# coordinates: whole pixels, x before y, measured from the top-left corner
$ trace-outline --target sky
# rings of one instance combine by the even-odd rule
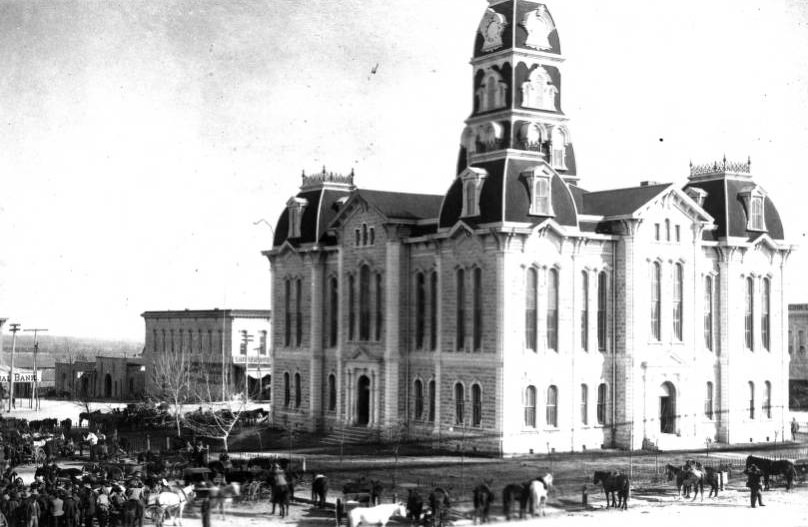
[[[269,309],[270,269],[261,251],[270,248],[272,231],[261,218],[274,225],[287,199],[297,192],[301,171],[356,172],[356,184],[368,188],[441,194],[447,190],[455,174],[459,140],[472,103],[470,60],[476,29],[488,3],[483,0],[322,0],[208,1],[170,0],[0,1],[0,314],[27,327],[44,327],[58,335],[142,339],[145,310],[230,308]],[[751,159],[753,174],[778,206],[789,242],[803,245],[806,231],[804,145],[808,145],[808,4],[803,0],[682,0],[676,3],[641,0],[548,0],[564,53],[562,108],[569,117],[581,187],[591,190],[631,186],[645,180],[686,183],[689,163]],[[791,256],[788,302],[808,302],[807,246]]]

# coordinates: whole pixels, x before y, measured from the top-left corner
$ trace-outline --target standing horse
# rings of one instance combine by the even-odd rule
[[[690,498],[690,488],[694,486],[694,492],[693,501],[698,495],[698,490],[699,479],[686,467],[680,467],[669,464],[665,466],[667,480],[671,481],[675,479],[677,488],[677,498]],[[702,483],[702,500],[703,498],[703,481]]]
[[[289,505],[291,498],[292,491],[283,471],[277,470],[271,477],[271,494],[272,510],[271,514],[275,514],[276,505],[278,505],[281,518],[284,518],[288,512]]]
[[[325,475],[317,474],[314,478],[312,484],[312,501],[314,501],[315,505],[324,508],[326,505],[326,500],[328,489],[328,479]]]
[[[408,489],[408,496],[406,504],[407,512],[407,519],[413,524],[419,524],[422,518],[424,502],[421,496],[416,489]]]
[[[611,506],[616,508],[627,509],[627,503],[629,495],[630,483],[628,477],[617,472],[603,471],[594,471],[594,477],[593,484],[601,483],[606,496],[607,508],[609,507],[609,496],[611,493]],[[615,504],[615,495],[617,495],[619,501]]]
[[[491,503],[494,501],[494,494],[491,490],[490,486],[491,480],[487,480],[473,489],[473,498],[474,510],[473,517],[475,523],[487,523],[489,520],[489,512]]]
[[[433,527],[443,527],[446,520],[446,513],[451,505],[448,493],[443,488],[437,487],[430,494],[428,499],[432,514],[432,523]]]
[[[348,514],[348,527],[357,527],[362,524],[371,525],[381,525],[381,527],[385,527],[393,516],[406,517],[407,512],[405,506],[400,503],[392,503],[379,505],[372,507],[357,507],[351,510]]]
[[[503,490],[503,511],[507,521],[511,519],[513,503],[518,503],[519,509],[519,519],[524,518],[526,504],[527,502],[528,490],[524,484],[508,484]]]
[[[785,477],[786,481],[786,488],[789,492],[794,480],[797,476],[797,472],[793,462],[787,459],[775,460],[749,455],[746,460],[746,466],[747,470],[753,463],[762,471],[764,479],[764,490],[769,490],[769,480],[770,476],[781,475]]]
[[[194,485],[172,488],[171,490],[159,492],[155,497],[150,497],[149,504],[155,504],[159,506],[163,514],[167,513],[174,516],[173,524],[176,524],[177,518],[179,521],[179,525],[182,525],[182,516],[185,505],[193,498],[194,492]]]
[[[553,477],[551,474],[547,474],[543,477],[536,478],[528,483],[528,499],[530,503],[531,516],[535,516],[539,515],[544,516],[545,514],[544,508],[548,498],[549,491],[552,485]]]

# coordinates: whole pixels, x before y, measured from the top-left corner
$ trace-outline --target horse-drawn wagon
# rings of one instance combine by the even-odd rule
[[[351,510],[357,507],[369,507],[377,505],[381,496],[382,486],[380,482],[375,480],[367,480],[364,478],[359,478],[358,480],[346,483],[343,487],[341,497],[337,498],[335,510],[335,517],[337,525],[340,525],[341,520],[346,517]]]

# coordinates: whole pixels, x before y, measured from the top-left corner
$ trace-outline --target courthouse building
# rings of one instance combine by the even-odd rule
[[[457,173],[444,175],[448,191],[436,196],[359,188],[354,174],[304,173],[300,192],[288,200],[276,226],[273,248],[265,252],[272,266],[272,311],[279,315],[272,331],[274,421],[327,431],[347,425],[395,435],[404,427],[409,437],[455,439],[500,452],[566,451],[608,447],[667,449],[704,446],[707,439],[719,442],[773,441],[783,433],[788,391],[784,274],[790,250],[776,207],[751,171],[751,162],[721,162],[691,167],[679,183],[640,182],[636,187],[589,192],[586,184],[597,181],[597,163],[584,174],[578,174],[571,126],[563,110],[562,76],[564,63],[558,30],[545,5],[523,0],[490,1],[474,37],[471,84],[474,107],[462,131]]]

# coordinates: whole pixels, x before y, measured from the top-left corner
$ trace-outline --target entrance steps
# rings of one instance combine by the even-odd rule
[[[380,431],[372,428],[357,426],[345,426],[341,427],[334,427],[333,431],[324,437],[321,441],[322,444],[336,446],[341,444],[348,445],[354,445],[368,443],[376,443],[380,441]]]

